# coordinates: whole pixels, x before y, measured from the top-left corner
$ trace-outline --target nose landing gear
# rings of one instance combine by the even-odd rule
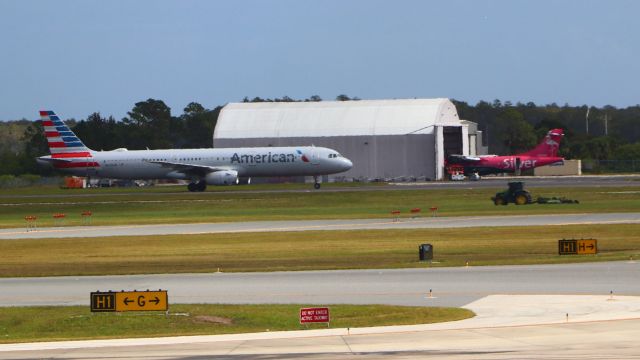
[[[314,188],[316,189],[320,189],[321,185],[318,181],[318,176],[314,176]]]

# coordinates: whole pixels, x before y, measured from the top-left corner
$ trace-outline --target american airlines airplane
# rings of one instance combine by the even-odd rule
[[[252,177],[313,176],[315,181],[314,187],[319,190],[318,176],[343,172],[352,168],[352,162],[334,150],[322,147],[274,147],[199,149],[129,150],[122,148],[110,151],[94,151],[85,146],[82,142],[60,119],[53,111],[39,111],[51,154],[37,158],[39,164],[46,164],[63,171],[80,176],[125,179],[177,179],[190,180],[188,191],[204,191],[207,185],[225,185],[238,184],[241,178],[248,180]]]

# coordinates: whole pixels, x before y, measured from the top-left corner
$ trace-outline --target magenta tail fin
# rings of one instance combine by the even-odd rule
[[[557,157],[557,155],[561,139],[564,136],[563,129],[553,129],[548,132],[539,145],[538,145],[533,149],[521,155],[526,155],[536,157]]]

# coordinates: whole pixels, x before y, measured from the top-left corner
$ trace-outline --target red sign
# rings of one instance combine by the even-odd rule
[[[300,308],[300,324],[307,323],[324,323],[322,322],[328,323],[330,319],[329,308],[324,307],[322,308]]]

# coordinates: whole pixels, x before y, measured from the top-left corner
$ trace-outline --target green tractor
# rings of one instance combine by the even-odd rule
[[[518,205],[532,204],[532,199],[531,195],[528,191],[524,190],[524,182],[509,182],[508,184],[509,188],[504,191],[496,193],[495,197],[492,197],[491,200],[493,200],[495,205],[506,205],[509,203],[514,203]]]

